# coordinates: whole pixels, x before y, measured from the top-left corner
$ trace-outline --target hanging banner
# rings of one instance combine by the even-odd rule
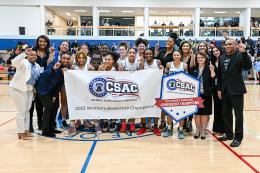
[[[179,73],[174,73],[163,77],[162,82],[160,98],[156,98],[156,103],[157,107],[161,107],[164,112],[173,118],[173,120],[177,122],[198,112],[198,107],[203,107],[203,100],[199,97],[200,89],[200,82],[199,80],[184,72],[177,72]]]
[[[155,69],[149,69],[147,70],[143,70],[132,72],[104,71],[100,72],[90,71],[87,72],[75,70],[69,70],[65,72],[65,85],[70,119],[122,119],[148,117],[160,117],[161,109],[156,106],[155,101],[160,95],[160,87],[162,76],[162,71]]]

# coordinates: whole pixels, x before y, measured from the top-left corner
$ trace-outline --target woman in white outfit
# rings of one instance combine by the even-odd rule
[[[16,69],[16,73],[13,78],[9,85],[10,89],[10,95],[14,101],[17,109],[16,118],[17,125],[18,139],[26,139],[29,137],[33,137],[31,133],[30,135],[29,129],[30,115],[29,111],[32,103],[34,86],[37,80],[40,75],[40,67],[36,62],[35,64],[37,57],[37,52],[31,49],[31,48],[27,48],[25,52],[21,54],[12,60],[12,64]]]

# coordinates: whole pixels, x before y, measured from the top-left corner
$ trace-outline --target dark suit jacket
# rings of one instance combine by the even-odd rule
[[[240,53],[237,49],[234,54],[230,56],[230,61],[228,65],[226,71],[224,65],[224,61],[227,55],[223,54],[220,58],[219,65],[219,73],[218,88],[223,94],[226,90],[227,91],[229,95],[239,95],[244,94],[246,93],[246,89],[242,76],[242,69],[249,69],[252,67],[252,63],[249,56],[247,52],[243,53]]]
[[[202,74],[203,85],[204,93],[205,96],[210,96],[212,95],[212,91],[214,78],[211,77],[211,74],[208,63],[204,68]],[[197,78],[199,74],[199,67],[197,66],[190,68],[190,74],[195,77]]]
[[[46,70],[42,73],[41,74],[36,84],[36,90],[39,95],[45,95],[50,94],[53,96],[57,96],[61,88],[64,84],[64,76],[61,70],[61,68],[58,68],[55,72],[53,69],[54,64],[55,66],[55,62],[51,62],[47,67]]]

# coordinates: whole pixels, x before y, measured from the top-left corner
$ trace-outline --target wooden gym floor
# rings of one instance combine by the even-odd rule
[[[81,172],[98,173],[132,173],[136,172],[149,173],[231,173],[247,173],[260,171],[260,86],[251,81],[247,82],[248,94],[245,95],[244,123],[245,135],[243,142],[239,148],[229,148],[230,141],[226,142],[219,142],[212,134],[208,134],[206,140],[195,140],[191,135],[187,135],[184,140],[177,140],[176,126],[174,135],[169,138],[158,137],[151,134],[150,132],[142,136],[137,136],[134,134],[112,134],[108,133],[97,135],[83,131],[73,135],[63,134],[58,135],[57,138],[46,138],[38,134],[36,126],[33,140],[18,140],[16,132],[15,111],[15,107],[13,102],[8,95],[8,86],[7,81],[0,81],[0,154],[1,158],[0,165],[0,173],[66,173],[77,173]],[[211,115],[211,126],[213,118]]]

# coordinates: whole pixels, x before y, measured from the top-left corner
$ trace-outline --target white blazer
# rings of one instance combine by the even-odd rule
[[[12,65],[16,68],[16,72],[14,76],[9,85],[11,87],[21,91],[25,92],[33,90],[33,87],[30,85],[28,85],[26,84],[29,79],[30,79],[31,75],[31,66],[30,62],[26,59],[25,58],[27,57],[26,53],[23,53],[15,57],[12,61]],[[37,71],[40,73],[40,66],[36,63],[35,63]]]

